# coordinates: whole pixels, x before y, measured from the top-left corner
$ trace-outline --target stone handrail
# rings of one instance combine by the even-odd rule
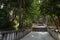
[[[0,40],[16,40],[20,39],[30,32],[30,30],[21,30],[15,31],[17,30],[14,30],[10,31],[0,31],[0,36],[1,34]]]

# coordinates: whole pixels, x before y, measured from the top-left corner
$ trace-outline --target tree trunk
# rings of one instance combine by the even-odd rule
[[[17,1],[20,3],[18,3],[19,5],[19,10],[18,8],[19,14],[19,27],[17,28],[21,29],[22,27],[22,20],[21,16],[22,12],[21,14],[22,4],[22,0]]]
[[[50,15],[55,24],[55,25],[58,30],[58,25],[56,21],[55,21],[53,16],[51,15]]]

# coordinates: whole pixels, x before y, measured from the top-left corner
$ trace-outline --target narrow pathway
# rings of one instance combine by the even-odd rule
[[[30,33],[23,38],[19,40],[54,40],[49,34],[48,32],[32,32]]]

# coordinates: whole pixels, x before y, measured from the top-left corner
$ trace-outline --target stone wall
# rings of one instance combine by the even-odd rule
[[[51,36],[56,40],[60,40],[58,36],[59,33],[54,30],[55,29],[48,28],[48,31]]]

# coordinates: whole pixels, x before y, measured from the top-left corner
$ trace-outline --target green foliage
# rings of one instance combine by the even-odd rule
[[[0,8],[0,30],[9,30],[16,29],[17,30],[19,25],[19,27],[20,27],[24,27],[22,28],[27,27],[31,27],[33,23],[36,23],[39,18],[40,14],[39,8],[39,4],[37,0],[28,0],[30,1],[26,0],[0,0],[0,3],[1,5],[4,4],[3,8]],[[12,12],[12,13],[11,14],[11,12]],[[20,25],[21,25],[22,26],[20,26]]]
[[[32,22],[33,21],[39,20],[38,19],[40,15],[39,11],[40,13],[39,8],[38,1],[37,0],[33,0],[32,4],[31,2],[31,7],[28,9],[26,11],[28,17],[31,18]]]
[[[59,10],[60,12],[59,8],[60,10],[59,4],[60,6],[60,1],[58,0],[45,0],[41,3],[40,8],[42,14],[54,15],[58,16],[59,20],[60,18],[59,16],[60,14]]]
[[[15,13],[13,13],[13,15],[12,15],[13,17],[12,18],[10,14],[12,14],[9,12],[13,9],[15,10],[16,7],[17,6],[16,3],[15,3],[16,1],[7,0],[7,1],[6,0],[0,0],[0,6],[2,6],[2,4],[5,4],[3,5],[3,8],[0,8],[0,30],[15,30],[16,28],[13,26],[17,24],[14,22],[15,19],[14,18],[15,18],[15,16],[14,17]],[[13,11],[13,12],[15,12]],[[15,5],[15,6],[14,6]],[[14,20],[13,20],[14,19]]]
[[[39,4],[37,0],[30,0],[28,1],[28,0],[25,0],[21,2],[23,3],[24,6],[22,6],[22,9],[21,12],[20,12],[21,14],[20,15],[21,17],[19,19],[20,19],[20,24],[21,26],[18,26],[24,28],[24,27],[32,27],[32,25],[33,23],[37,23],[37,21],[39,19],[39,16],[40,16],[40,11],[39,11]],[[24,3],[23,2],[24,2]],[[22,24],[22,25],[21,24]]]
[[[59,11],[60,11],[59,9],[60,9],[60,6],[59,5],[60,5],[60,0],[43,0],[42,3],[40,5],[41,14],[43,14],[43,15],[47,15],[47,16],[50,15],[51,17],[50,19],[48,18],[50,21],[51,19],[53,20],[52,22],[54,22],[54,25],[56,26],[57,30],[60,24],[60,12]],[[51,21],[50,22],[51,22]]]
[[[16,24],[12,21],[10,21],[10,18],[8,17],[10,17],[8,13],[5,11],[1,11],[0,9],[0,30],[10,30],[15,28],[12,26]]]
[[[47,0],[49,1],[45,0],[47,1],[43,1],[40,8],[41,8],[41,11],[45,11],[45,13],[50,13],[50,14],[54,13],[55,14],[57,12],[56,7],[58,10],[57,3],[58,5],[58,1],[56,0]],[[56,10],[56,11],[55,12],[55,10]]]
[[[29,20],[31,21],[27,21],[28,24],[26,25],[29,25],[31,27],[33,23],[37,23],[37,19],[38,20],[40,16],[39,5],[38,1],[37,0],[33,0],[31,4],[29,5],[31,5],[28,10],[27,8],[26,10],[25,13],[26,11],[26,16],[27,18],[25,19]]]

